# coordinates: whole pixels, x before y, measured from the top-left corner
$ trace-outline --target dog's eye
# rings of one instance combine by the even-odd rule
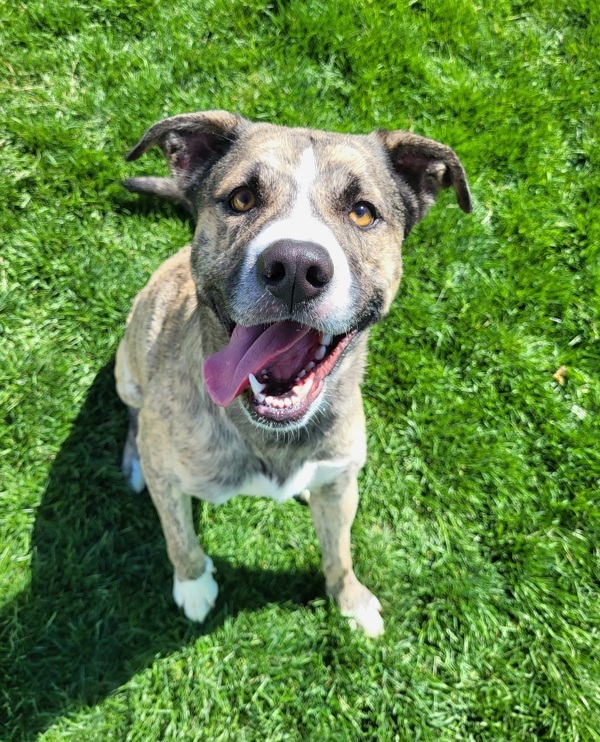
[[[374,208],[365,202],[359,202],[354,205],[349,213],[350,218],[359,228],[366,228],[372,225],[375,220]]]
[[[230,199],[230,204],[233,210],[237,212],[247,212],[256,206],[256,200],[252,191],[248,188],[241,188],[234,192],[234,193]]]

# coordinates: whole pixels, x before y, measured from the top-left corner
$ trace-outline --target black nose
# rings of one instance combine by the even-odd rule
[[[261,253],[257,262],[258,276],[272,295],[284,301],[291,311],[296,305],[316,297],[326,289],[333,276],[334,268],[330,255],[325,248],[315,243],[290,240],[280,240],[272,244]]]

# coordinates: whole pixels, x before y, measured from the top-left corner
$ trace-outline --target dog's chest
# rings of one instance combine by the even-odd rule
[[[205,483],[201,489],[197,489],[194,493],[197,497],[215,504],[221,504],[237,495],[244,495],[268,497],[278,502],[284,502],[305,490],[328,484],[337,478],[349,465],[349,461],[341,459],[339,460],[306,462],[282,481],[273,476],[258,472],[254,472],[249,474],[239,482],[230,482],[226,483],[218,482]]]

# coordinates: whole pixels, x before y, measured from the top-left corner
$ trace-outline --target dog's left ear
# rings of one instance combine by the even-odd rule
[[[125,157],[126,161],[136,160],[155,144],[160,147],[168,162],[172,177],[177,187],[187,195],[211,166],[226,152],[237,137],[237,132],[247,121],[241,117],[226,111],[217,110],[177,115],[158,122],[148,129],[137,144]]]
[[[454,187],[458,203],[463,212],[469,213],[472,209],[471,197],[464,168],[453,150],[439,142],[404,131],[388,131],[380,130],[374,133],[383,145],[395,173],[399,178],[402,185],[408,186],[409,191],[414,197],[410,199],[415,212],[413,222],[421,221],[434,201],[440,188]]]

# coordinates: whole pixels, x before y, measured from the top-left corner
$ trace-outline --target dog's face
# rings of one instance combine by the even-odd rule
[[[221,111],[174,116],[153,126],[127,157],[134,160],[155,143],[162,147],[177,185],[193,205],[197,223],[192,249],[192,270],[200,301],[213,309],[229,335],[229,343],[205,362],[204,373],[207,387],[215,403],[226,406],[239,396],[251,419],[261,427],[284,429],[304,425],[332,392],[338,367],[361,333],[387,313],[402,274],[401,243],[414,224],[423,217],[441,187],[454,186],[462,210],[470,211],[470,197],[464,171],[453,150],[435,142],[403,132],[376,132],[367,136],[347,135],[253,123]]]

